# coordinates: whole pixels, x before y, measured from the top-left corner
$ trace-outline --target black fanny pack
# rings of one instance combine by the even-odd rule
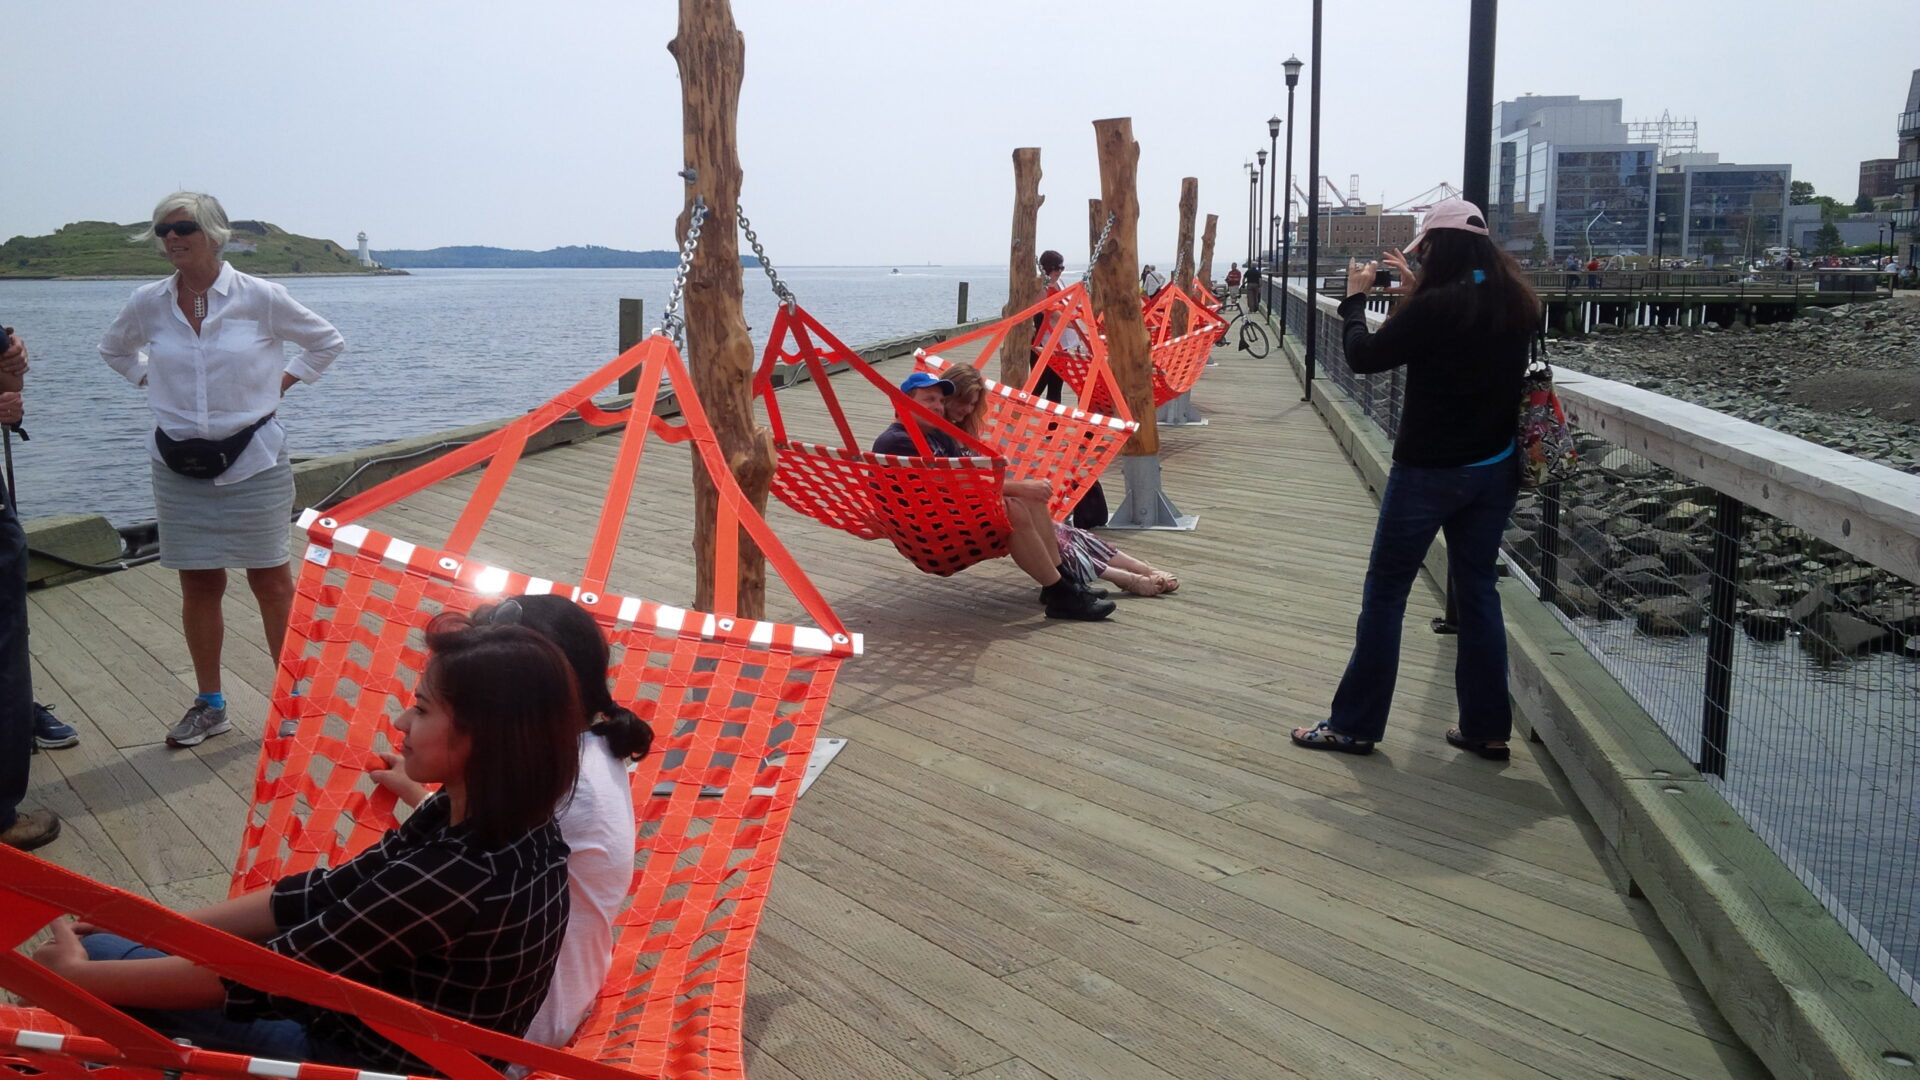
[[[255,433],[277,414],[271,412],[249,426],[223,439],[175,439],[156,426],[155,443],[162,460],[173,471],[188,478],[211,480],[223,474],[250,443]]]

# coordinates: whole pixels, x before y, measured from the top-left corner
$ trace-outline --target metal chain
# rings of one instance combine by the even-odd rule
[[[798,303],[792,292],[785,284],[772,265],[742,208],[736,205],[736,215],[739,225],[771,283],[772,289],[782,304],[791,308]]]
[[[696,196],[686,237],[683,242],[674,280],[659,332],[670,337],[681,350],[685,348],[685,323],[680,313],[688,273],[708,210],[703,196]]]
[[[1110,212],[1103,226],[1098,239],[1090,256],[1089,264],[1082,276],[1082,282],[1089,281],[1095,266],[1106,249],[1111,232],[1116,220],[1116,214]]]

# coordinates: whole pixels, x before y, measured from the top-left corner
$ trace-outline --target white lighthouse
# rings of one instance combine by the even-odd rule
[[[357,236],[358,246],[358,260],[363,267],[371,267],[375,264],[370,255],[368,237],[365,231],[360,231]]]

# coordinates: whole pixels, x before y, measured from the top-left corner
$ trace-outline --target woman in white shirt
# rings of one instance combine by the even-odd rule
[[[553,1047],[564,1047],[592,1009],[611,967],[614,922],[632,891],[637,828],[627,766],[650,751],[653,732],[635,713],[614,703],[608,688],[610,648],[598,623],[582,608],[563,595],[523,595],[475,609],[468,618],[476,625],[520,625],[557,644],[573,671],[584,715],[581,722],[578,777],[572,792],[556,807],[555,818],[570,852],[567,860],[570,907],[568,921],[548,995],[523,1037]],[[373,771],[373,779],[411,805],[418,805],[428,792],[398,768],[398,757],[387,754],[388,769]]]
[[[220,202],[205,193],[177,192],[158,203],[153,213],[153,235],[177,272],[136,290],[100,343],[105,362],[135,385],[145,387],[155,425],[149,444],[161,563],[180,574],[184,631],[196,676],[198,697],[166,739],[172,746],[191,746],[230,729],[222,693],[220,663],[224,633],[221,608],[229,568],[243,568],[261,612],[270,654],[279,657],[294,593],[287,557],[294,489],[284,430],[275,417],[280,397],[297,382],[314,382],[345,346],[335,327],[292,299],[283,286],[236,271],[219,256],[231,232]],[[301,350],[289,363],[283,346],[290,342]]]

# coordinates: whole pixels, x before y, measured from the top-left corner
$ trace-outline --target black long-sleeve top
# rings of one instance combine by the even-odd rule
[[[1347,297],[1338,308],[1344,322],[1343,343],[1346,362],[1355,373],[1372,374],[1405,365],[1407,369],[1401,423],[1394,445],[1393,461],[1414,467],[1451,468],[1474,464],[1499,454],[1515,440],[1521,382],[1528,362],[1528,333],[1498,335],[1486,329],[1460,329],[1456,290],[1476,287],[1464,284],[1411,297],[1375,332],[1368,331],[1364,296]]]

